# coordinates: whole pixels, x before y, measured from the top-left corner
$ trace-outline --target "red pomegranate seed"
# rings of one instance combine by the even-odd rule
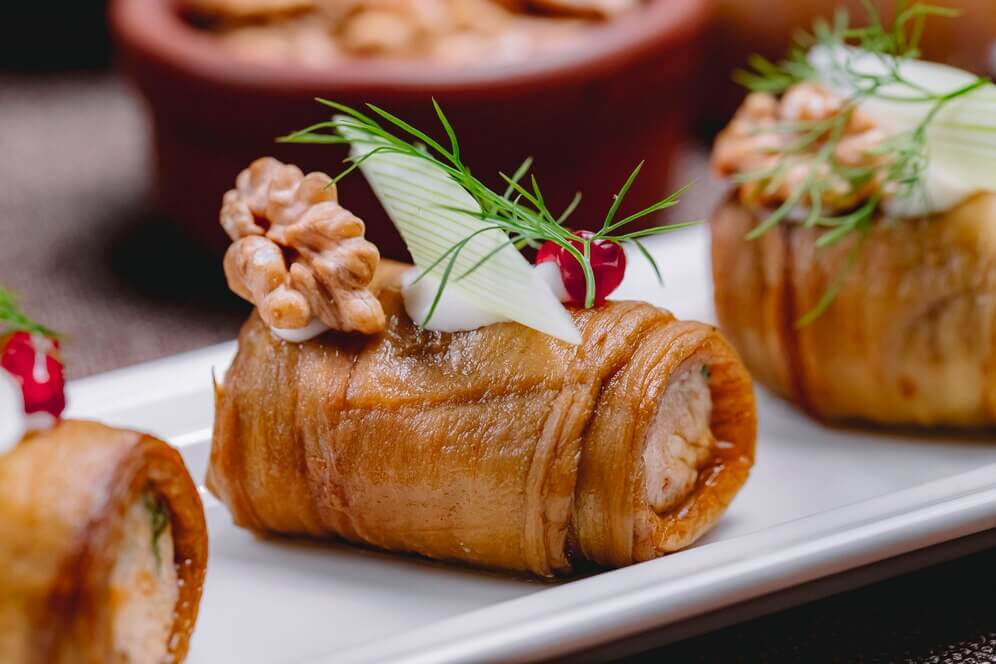
[[[626,257],[623,248],[617,243],[606,240],[597,240],[591,243],[590,259],[595,281],[595,304],[599,305],[621,284],[626,268]],[[565,248],[556,243],[547,241],[538,250],[536,264],[552,261],[558,265],[564,285],[570,299],[570,303],[579,306],[584,306],[586,293],[586,280],[580,264]],[[595,235],[588,231],[580,231],[575,234],[585,239]],[[583,252],[583,242],[571,240],[571,244]]]
[[[27,332],[20,331],[11,335],[3,346],[3,351],[0,357],[0,365],[14,376],[21,386],[23,392],[26,413],[46,412],[58,418],[65,408],[64,377],[63,364],[58,360],[59,341],[39,335],[32,335]]]

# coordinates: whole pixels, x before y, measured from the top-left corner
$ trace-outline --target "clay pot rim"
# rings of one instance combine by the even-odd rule
[[[591,29],[588,38],[589,48],[571,48],[519,63],[500,66],[442,67],[411,59],[355,59],[325,69],[251,63],[234,58],[208,33],[187,23],[181,16],[177,0],[112,0],[109,11],[111,26],[126,51],[220,87],[266,90],[269,94],[300,94],[307,89],[317,95],[363,91],[372,94],[478,94],[487,91],[499,94],[510,88],[539,88],[569,80],[584,79],[626,68],[634,62],[694,39],[707,20],[709,0],[652,0],[647,6]]]

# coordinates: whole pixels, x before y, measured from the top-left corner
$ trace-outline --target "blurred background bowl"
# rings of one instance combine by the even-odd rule
[[[703,66],[702,34],[711,9],[708,0],[657,0],[602,25],[587,28],[583,47],[565,49],[512,65],[441,66],[415,60],[356,59],[324,69],[249,63],[235,59],[210,33],[187,24],[177,4],[168,0],[113,0],[110,7],[111,28],[117,39],[124,70],[144,96],[151,114],[159,203],[167,213],[200,243],[220,248],[227,242],[216,220],[222,194],[232,186],[236,174],[256,157],[269,154],[311,170],[339,173],[345,150],[338,146],[276,145],[274,138],[330,116],[313,98],[324,97],[354,106],[374,102],[421,128],[439,127],[429,99],[438,99],[459,135],[466,160],[479,177],[497,185],[497,171],[511,172],[527,155],[536,158],[534,170],[553,210],[566,206],[577,190],[585,197],[570,224],[581,229],[599,224],[614,194],[635,164],[645,159],[643,172],[627,198],[626,208],[638,209],[667,194],[671,159],[696,109],[697,77]],[[406,257],[404,246],[361,177],[351,175],[339,185],[343,204],[367,222],[368,234],[390,257]]]

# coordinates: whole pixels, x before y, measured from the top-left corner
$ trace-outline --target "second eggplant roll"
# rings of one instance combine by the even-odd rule
[[[748,207],[734,197],[718,209],[711,222],[715,302],[721,326],[758,380],[818,418],[871,421],[886,424],[982,427],[996,425],[996,238],[992,229],[996,219],[996,194],[979,194],[946,213],[894,223],[879,217],[865,236],[852,238],[829,247],[819,247],[819,230],[796,224],[783,224],[755,240],[745,239],[767,212]],[[815,320],[799,325],[800,318],[817,307],[830,288],[835,295],[833,303]]]
[[[299,345],[280,340],[254,313],[240,334],[238,355],[217,390],[216,419],[207,486],[229,507],[237,524],[259,532],[345,539],[385,549],[546,576],[569,574],[580,560],[613,567],[644,561],[688,546],[715,524],[746,479],[753,462],[756,426],[751,379],[731,346],[710,325],[676,320],[670,313],[644,303],[618,302],[571,312],[584,340],[576,347],[514,323],[502,323],[467,332],[444,333],[421,330],[406,315],[399,289],[403,265],[383,262],[375,279],[387,321],[385,331],[369,337],[330,332]]]
[[[178,452],[164,442],[139,433],[109,428],[94,422],[66,420],[47,430],[32,433],[0,458],[0,660],[6,664],[53,662],[68,664],[181,662],[185,657],[197,616],[207,561],[207,533],[200,497]]]

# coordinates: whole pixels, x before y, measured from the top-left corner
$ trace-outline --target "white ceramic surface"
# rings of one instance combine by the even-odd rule
[[[189,660],[192,664],[313,662],[443,662],[529,659],[553,656],[634,634],[812,580],[996,526],[996,442],[991,435],[923,434],[823,427],[758,388],[760,423],[757,464],[750,480],[718,527],[694,548],[652,562],[572,581],[553,584],[484,573],[332,543],[327,546],[256,538],[234,527],[224,506],[203,491],[210,529],[210,563],[201,613]],[[206,467],[212,417],[211,372],[221,378],[235,348],[228,344],[78,381],[70,386],[70,414],[153,432],[180,447],[196,480],[202,480]],[[699,229],[662,237],[651,243],[667,282],[661,289],[638,255],[630,255],[631,267],[619,297],[637,297],[667,306],[682,318],[712,320],[706,231]]]

